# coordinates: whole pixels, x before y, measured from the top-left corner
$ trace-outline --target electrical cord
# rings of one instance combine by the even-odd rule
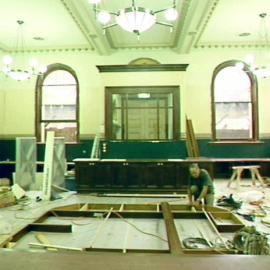
[[[144,231],[137,227],[137,226],[126,219],[120,214],[117,212],[112,212],[112,213],[131,226],[141,233],[157,238],[162,241],[166,242],[167,243],[169,241],[163,238],[158,235],[147,232]],[[53,215],[61,219],[65,220],[69,220],[75,225],[82,226],[89,225],[93,222],[85,223],[81,224],[74,221],[74,219],[60,217],[53,211],[51,211]],[[105,216],[109,212],[105,212],[101,215]],[[75,220],[78,220],[77,217]],[[82,219],[84,219],[83,217]]]
[[[188,249],[203,249],[211,247],[206,239],[198,237],[188,237],[184,239],[183,242],[184,247]]]
[[[93,222],[81,223],[75,222],[80,220],[84,220],[87,218],[83,217],[71,218],[62,217],[58,215],[53,211],[50,212],[56,217],[61,220],[65,220],[69,221],[73,224],[79,226],[84,226],[88,225],[93,224]]]
[[[163,238],[158,235],[147,232],[146,232],[142,230],[132,223],[125,219],[122,215],[117,212],[113,212],[111,213],[117,216],[125,222],[134,228],[138,231],[144,234],[154,237],[167,243],[169,241]]]

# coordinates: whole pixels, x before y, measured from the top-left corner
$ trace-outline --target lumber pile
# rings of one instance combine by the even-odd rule
[[[2,189],[1,191],[0,189],[0,208],[2,208],[10,206],[16,204],[16,200],[12,191],[7,191]]]
[[[192,157],[195,158],[200,156],[198,144],[196,140],[192,123],[191,119],[188,119],[186,116],[186,143],[188,155],[188,157]]]

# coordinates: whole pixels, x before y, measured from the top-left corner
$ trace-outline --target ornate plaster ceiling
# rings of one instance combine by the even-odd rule
[[[0,30],[0,51],[11,51],[16,49],[17,20],[23,20],[24,49],[31,51],[83,50],[91,50],[101,54],[109,54],[123,50],[165,49],[174,51],[178,53],[188,53],[196,48],[243,47],[270,46],[263,41],[261,35],[261,23],[259,13],[267,13],[266,21],[268,29],[270,29],[270,9],[269,0],[177,0],[176,2],[180,17],[174,25],[174,31],[170,33],[169,28],[159,25],[154,25],[149,31],[142,33],[139,41],[135,34],[126,32],[118,26],[108,29],[104,36],[101,25],[96,21],[92,7],[87,0],[0,0]],[[170,6],[171,0],[137,0],[138,5],[155,10]],[[132,1],[104,0],[103,7],[112,11],[116,11],[124,7],[123,2],[127,3],[125,7],[130,6]]]

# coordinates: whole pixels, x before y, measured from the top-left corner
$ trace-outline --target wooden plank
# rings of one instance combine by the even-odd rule
[[[120,212],[122,212],[124,208],[124,204],[121,204],[119,211]]]
[[[98,228],[95,236],[94,237],[90,246],[90,248],[92,248],[96,240],[99,236],[101,232],[102,229],[106,223],[110,216],[113,210],[113,208],[111,208],[107,214],[105,218],[102,222]]]
[[[51,211],[51,213],[54,213],[54,216],[59,217],[93,217],[95,213],[102,212],[102,213],[105,211],[96,210],[98,211],[86,211],[70,210],[54,210],[56,211]]]
[[[198,156],[196,152],[194,137],[193,132],[192,123],[190,119],[187,119],[187,126],[189,137],[191,148],[192,153],[192,157],[196,157]]]
[[[191,139],[189,127],[188,120],[186,116],[186,143],[188,155],[188,157],[194,157],[192,148]]]
[[[14,195],[12,191],[8,191],[8,192],[1,193],[0,196],[0,208],[2,208],[10,206],[15,204],[16,202],[15,196]]]
[[[156,212],[156,209],[152,210],[154,211],[129,211],[131,210],[125,211],[126,210],[121,211],[121,215],[125,218],[162,218],[162,213],[160,212]],[[89,211],[64,211],[58,210],[53,212],[57,215],[55,216],[66,217],[93,217],[98,213],[104,213],[104,210],[99,210],[93,211],[95,210]],[[116,218],[116,216],[112,216],[111,218]]]
[[[51,244],[48,239],[44,234],[36,234],[35,236],[38,241],[42,244],[48,245],[52,245]],[[52,251],[57,251],[58,249],[50,247],[47,247],[47,250]]]
[[[162,213],[160,212],[155,212],[157,211],[152,212],[148,211],[145,212],[141,211],[126,211],[128,212],[122,211],[121,214],[122,217],[127,218],[143,219],[148,218],[154,219],[158,219],[162,218]],[[113,215],[112,218],[115,218]]]
[[[54,131],[48,131],[47,134],[45,152],[44,170],[43,179],[43,186],[42,190],[43,196],[43,200],[50,200],[51,196],[51,187],[53,179],[53,166],[54,146]]]
[[[190,133],[192,144],[192,145],[194,153],[194,157],[199,157],[200,155],[199,153],[199,149],[197,141],[195,137],[195,135],[193,125],[191,119],[188,120],[189,124]]]
[[[200,156],[198,144],[196,140],[192,123],[192,121],[186,117],[186,143],[188,155],[190,157],[198,157]]]
[[[39,247],[50,248],[54,248],[58,250],[61,249],[61,250],[76,251],[84,251],[84,249],[82,248],[69,247],[65,246],[57,245],[44,244],[38,243],[29,243],[29,246],[32,247]]]
[[[157,253],[166,254],[170,253],[169,250],[155,249],[134,249],[128,248],[130,249],[125,249],[125,253],[144,253],[142,254],[152,253],[156,254]],[[91,247],[93,248],[85,248],[85,251],[96,252],[100,252],[104,254],[112,252],[113,253],[117,252],[119,253],[123,253],[123,249],[121,248],[97,248]]]
[[[6,248],[11,249],[15,247],[17,243],[18,242],[8,242],[5,247]]]
[[[70,270],[75,270],[91,269],[107,270],[107,268],[121,270],[125,269],[136,270],[178,270],[183,269],[187,270],[196,269],[205,270],[214,269],[225,270],[229,269],[246,270],[250,269],[259,270],[264,270],[269,268],[269,256],[256,255],[252,256],[234,255],[222,255],[210,256],[200,255],[192,256],[194,255],[173,256],[169,254],[140,254],[139,256],[136,254],[125,254],[125,255],[114,253],[104,253],[88,252],[88,254],[80,252],[9,252],[2,251],[0,254],[0,259],[3,269],[9,270],[12,269],[17,269],[19,264],[21,269],[34,270],[38,269],[41,270],[57,270],[61,269]]]
[[[144,198],[186,198],[186,195],[184,194],[162,194],[142,193],[138,194],[134,193],[105,193],[101,194],[98,194],[98,197],[121,197]]]
[[[146,211],[144,212],[151,211],[156,212],[156,205],[162,203],[159,201],[148,201],[150,202],[146,202],[143,204],[113,204],[109,203],[99,204],[88,204],[87,211],[93,211],[109,211],[111,207],[115,211],[135,211],[133,212]],[[72,211],[77,211],[81,209],[84,205],[85,204],[76,204],[72,205],[61,207],[54,208],[54,209],[51,214],[52,215],[57,215],[58,210],[59,211],[67,211],[65,212]],[[174,211],[190,211],[191,206],[184,204],[172,204],[170,208]],[[209,211],[213,211],[215,210],[219,212],[226,211],[228,211],[223,209],[225,208],[216,207],[212,207],[214,208]],[[167,202],[178,202],[178,200],[167,200]]]
[[[228,245],[226,243],[216,227],[211,218],[210,218],[208,214],[204,209],[205,208],[202,208],[203,212],[207,218],[213,229],[217,235],[218,237],[221,241],[226,249],[229,249]]]
[[[49,224],[35,223],[31,223],[33,224],[29,224],[29,230],[34,231],[52,232],[71,233],[72,231],[72,225],[53,224]]]
[[[88,208],[89,212],[91,210],[95,210],[108,211],[112,208],[117,211],[120,209],[121,205],[122,204],[113,204],[109,203],[111,204],[88,204]]]
[[[236,216],[232,213],[224,212],[215,212],[211,213],[208,213],[214,224],[220,233],[221,232],[235,232],[239,230],[245,226],[241,220]]]
[[[205,214],[203,212],[195,211],[197,212],[189,211],[183,212],[185,211],[181,212],[176,212],[174,213],[173,211],[174,219],[195,219],[193,220],[198,219],[206,219]]]
[[[140,211],[144,212],[151,211],[153,212],[156,211],[156,202],[155,204],[149,203],[147,204],[125,204],[123,211]]]
[[[183,252],[180,241],[178,235],[175,225],[173,215],[171,211],[170,206],[167,202],[162,202],[161,205],[163,216],[165,222],[167,234],[168,242],[171,254],[183,254]]]
[[[96,158],[98,159],[100,155],[100,136],[98,135],[96,135],[94,139],[93,146],[92,144],[91,154],[90,158],[92,159]]]
[[[87,203],[83,205],[79,210],[80,211],[84,211],[88,210],[88,204]]]

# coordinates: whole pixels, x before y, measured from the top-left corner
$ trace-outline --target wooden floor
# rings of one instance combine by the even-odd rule
[[[269,256],[234,256],[236,255],[194,256],[189,255],[181,256],[164,255],[144,254],[104,254],[99,253],[97,254],[64,252],[60,253],[52,252],[43,253],[35,252],[19,252],[1,251],[0,254],[1,267],[5,270],[23,269],[32,270],[63,270],[61,269],[68,270],[103,270],[107,269],[114,270],[178,270],[192,270],[196,269],[205,270],[213,269],[226,270],[230,269],[245,270],[263,270],[268,269],[270,260]]]
[[[29,249],[28,244],[31,239],[24,238],[18,244],[17,248],[12,250],[4,249],[0,250],[0,255],[1,265],[5,266],[5,270],[18,268],[31,270],[35,268],[41,270],[50,268],[50,270],[59,269],[74,269],[78,270],[85,269],[157,269],[194,269],[198,267],[202,270],[206,269],[209,270],[209,265],[218,269],[266,269],[267,265],[270,261],[269,256],[219,255],[179,255],[179,256],[164,254],[157,255],[153,254],[127,254],[111,253],[73,252],[44,252],[44,250],[32,249],[32,252],[26,253]],[[36,202],[33,199],[30,204],[26,205],[20,210],[18,205],[0,209],[0,214],[10,226],[11,233],[17,232],[27,224],[32,222],[47,211],[55,207],[63,206],[68,204],[85,203],[115,203],[138,204],[168,201],[172,204],[183,204],[187,203],[187,198],[154,198],[122,197],[99,197],[91,195],[79,195],[65,194],[63,199],[47,202]],[[150,237],[146,238],[142,236],[118,220],[114,220],[105,229],[104,237],[99,236],[99,239],[95,239],[97,246],[112,246],[119,244],[119,239],[124,242],[128,231],[130,244],[134,245],[138,248],[160,249],[167,248],[167,244]],[[253,187],[249,179],[244,180],[241,187],[237,190],[232,183],[231,188],[227,188],[227,180],[215,179],[216,197],[232,194],[237,198],[245,198],[249,192],[260,192],[264,194],[264,204],[270,206],[270,188],[257,186]],[[165,237],[165,230],[163,224],[160,224],[158,220],[153,220],[149,222],[142,219],[134,222],[142,229]],[[90,231],[91,233],[97,224],[88,226],[84,226],[84,234],[80,236],[78,246],[83,246],[92,242]],[[262,231],[269,233],[270,228],[261,223],[261,219],[257,218],[253,223],[243,220],[248,225],[255,225]],[[0,235],[0,242],[6,241],[9,237],[8,233]],[[58,235],[59,244],[67,245],[66,239],[62,238]],[[188,224],[184,224],[184,230],[188,232]],[[37,194],[33,193],[28,195],[34,199]],[[247,207],[253,207],[246,203],[243,204]],[[31,234],[26,237],[34,238]],[[118,239],[112,236],[118,235]],[[81,219],[81,223],[85,222]]]

